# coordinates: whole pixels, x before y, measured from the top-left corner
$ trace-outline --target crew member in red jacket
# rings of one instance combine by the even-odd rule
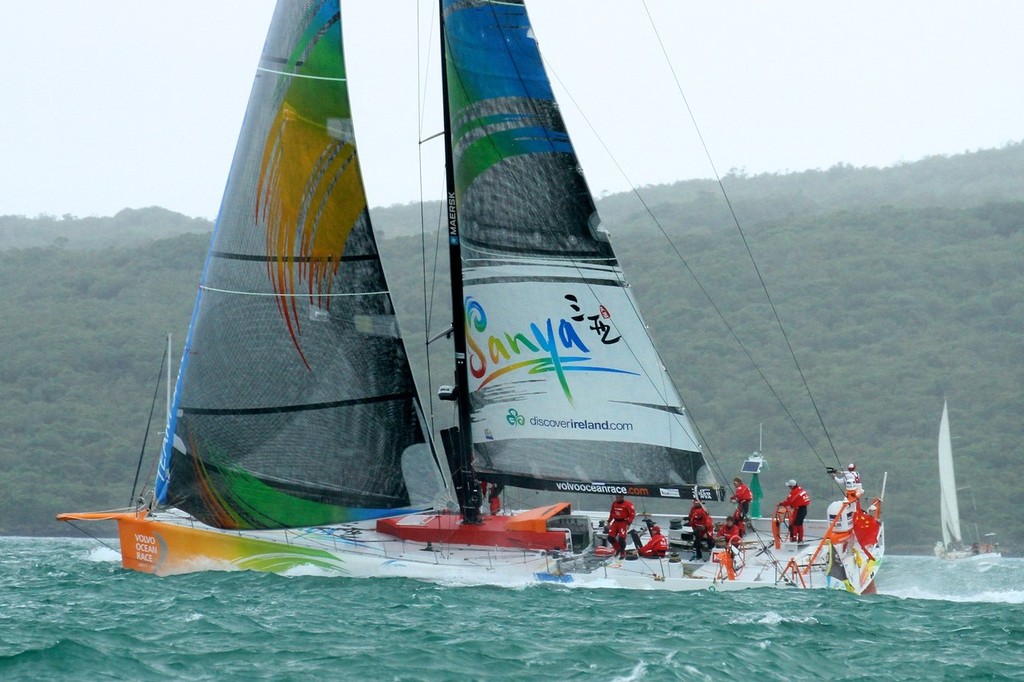
[[[750,505],[753,499],[753,494],[749,487],[745,485],[740,477],[735,477],[733,481],[735,488],[735,492],[729,499],[737,503],[737,510],[741,518],[749,516],[749,511]]]
[[[789,541],[804,542],[803,523],[807,513],[807,509],[811,501],[808,493],[791,478],[786,484],[790,489],[789,497],[779,503],[779,507],[788,507],[791,511],[789,522],[790,530]]]
[[[501,495],[504,486],[500,484],[492,484],[488,493],[489,509],[491,515],[498,515],[501,511]]]
[[[741,538],[745,535],[745,527],[744,516],[743,516],[740,508],[737,508],[728,518],[732,520],[737,528]]]
[[[728,516],[718,531],[717,538],[725,540],[726,546],[732,545],[737,546],[741,544],[741,533],[740,528],[736,523],[733,516]]]
[[[693,532],[693,542],[694,554],[693,559],[697,560],[703,558],[702,551],[702,546],[706,543],[709,550],[713,545],[713,521],[710,515],[699,500],[695,499],[688,516],[688,524]]]
[[[662,534],[659,526],[653,525],[651,528],[651,536],[648,542],[639,550],[639,554],[644,557],[655,558],[661,558],[665,557],[668,551],[668,539]]]
[[[625,499],[623,494],[618,494],[611,506],[608,521],[608,538],[619,559],[625,557],[627,531],[635,519],[636,513],[634,505]]]

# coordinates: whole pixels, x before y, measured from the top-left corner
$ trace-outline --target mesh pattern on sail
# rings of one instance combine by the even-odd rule
[[[675,449],[639,443],[627,443],[615,441],[582,441],[547,439],[520,440],[476,444],[476,465],[482,473],[499,473],[522,478],[533,478],[538,480],[636,482],[669,487],[690,485],[696,482],[707,484],[711,481],[698,481],[698,473],[705,463],[699,452],[685,453]]]
[[[444,7],[454,157],[464,275],[469,367],[476,469],[491,479],[514,478],[518,485],[550,489],[552,481],[597,481],[685,486],[697,482],[698,471],[707,471],[694,431],[655,350],[605,234],[598,231],[598,216],[546,75],[533,32],[522,3],[479,0],[447,0]]]
[[[354,141],[346,86],[337,0],[278,3],[254,85],[199,294],[176,400],[178,411],[167,501],[218,527],[269,528],[323,524],[373,516],[410,503],[401,467],[403,451],[424,439],[417,419],[414,387],[370,225]]]

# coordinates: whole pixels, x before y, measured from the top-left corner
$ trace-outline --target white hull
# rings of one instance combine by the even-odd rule
[[[356,578],[400,577],[443,583],[519,586],[548,581],[573,586],[681,591],[762,588],[827,588],[858,592],[873,591],[873,579],[882,558],[884,542],[881,537],[869,556],[852,539],[833,561],[843,563],[845,580],[829,577],[830,543],[820,541],[829,526],[823,521],[805,522],[806,543],[785,543],[774,549],[770,519],[755,519],[731,579],[720,561],[690,561],[691,550],[671,547],[678,557],[622,559],[599,556],[592,545],[580,552],[531,550],[404,540],[379,531],[377,522],[367,521],[327,527],[281,531],[226,531],[203,525],[180,513],[119,515],[123,563],[126,567],[162,575],[210,570],[260,570],[278,572],[314,572]],[[399,524],[427,525],[436,514],[403,516]],[[578,512],[573,516],[588,518],[595,530],[606,514]],[[667,529],[675,516],[654,516],[653,520]],[[678,540],[681,531],[669,531],[669,540]]]
[[[937,554],[938,558],[949,561],[968,560],[987,560],[1002,559],[1001,553],[990,553],[974,554],[970,552],[958,551],[953,551]]]
[[[969,560],[989,560],[1000,559],[1002,556],[1000,552],[994,551],[980,551],[976,552],[969,549],[945,549],[939,542],[935,547],[934,552],[937,558],[948,561]]]

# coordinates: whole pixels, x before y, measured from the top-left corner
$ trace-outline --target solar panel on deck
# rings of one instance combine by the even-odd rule
[[[761,465],[761,462],[754,460],[749,460],[744,462],[741,468],[741,473],[758,473]]]

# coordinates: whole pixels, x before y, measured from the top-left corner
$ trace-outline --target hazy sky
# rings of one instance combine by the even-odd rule
[[[748,173],[795,171],[836,165],[883,166],[933,155],[996,147],[1024,139],[1024,2],[1017,0],[892,0],[754,2],[750,0],[536,0],[528,7],[574,142],[593,192],[622,191],[631,186],[714,176],[700,143],[698,128],[719,173],[742,168]],[[274,0],[59,0],[55,3],[3,0],[0,4],[0,214],[110,215],[126,207],[161,206],[190,215],[213,218],[217,211]],[[422,177],[416,141],[440,130],[436,91],[436,43],[429,28],[436,0],[358,0],[345,1],[345,36],[356,128],[370,203],[377,206],[418,200],[421,184],[428,199],[440,196],[439,141],[424,144]],[[676,79],[697,121],[692,124]]]

